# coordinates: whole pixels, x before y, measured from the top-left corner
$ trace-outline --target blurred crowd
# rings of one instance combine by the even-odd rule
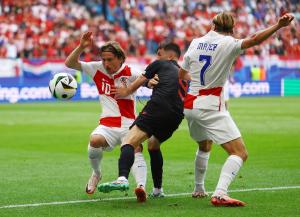
[[[295,19],[292,26],[281,30],[266,43],[247,50],[246,54],[264,56],[274,54],[282,55],[293,58],[300,57],[300,0],[294,0],[164,0],[73,0],[24,0],[20,1],[10,0],[2,0],[0,7],[0,57],[17,58],[45,58],[50,59],[65,58],[75,47],[79,43],[80,35],[87,30],[92,31],[95,43],[91,51],[85,53],[83,58],[88,61],[98,59],[98,49],[107,40],[117,40],[130,56],[143,57],[154,54],[159,44],[163,41],[173,41],[179,44],[182,50],[185,51],[193,38],[204,35],[210,29],[212,17],[222,11],[231,11],[236,18],[235,37],[242,38],[250,36],[257,31],[275,23],[280,15],[289,12],[294,13]]]

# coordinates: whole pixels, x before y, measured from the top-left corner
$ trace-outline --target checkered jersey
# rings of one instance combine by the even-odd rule
[[[96,84],[99,95],[99,98],[102,109],[102,112],[100,117],[99,124],[109,127],[129,127],[133,122],[136,116],[135,107],[135,95],[133,94],[126,97],[115,99],[113,93],[112,95],[110,91],[112,86],[120,86],[124,85],[126,86],[132,83],[140,74],[132,71],[130,67],[126,65],[122,65],[122,67],[115,73],[111,75],[106,71],[101,61],[96,62],[80,62],[83,71],[91,76]]]

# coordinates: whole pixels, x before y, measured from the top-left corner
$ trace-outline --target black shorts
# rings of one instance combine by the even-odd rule
[[[136,125],[137,126],[143,131],[147,133],[149,138],[153,135],[154,136],[162,143],[171,137],[174,131],[177,129],[181,122],[184,116],[182,112],[175,113],[155,103],[152,103],[151,100],[150,100],[139,115],[138,116],[132,125],[132,126]]]

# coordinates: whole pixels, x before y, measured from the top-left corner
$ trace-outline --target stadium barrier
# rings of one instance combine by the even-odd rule
[[[6,59],[0,59],[0,103],[34,102],[37,101],[55,101],[48,90],[48,83],[54,73],[61,72],[68,72],[74,75],[80,83],[76,94],[72,100],[93,100],[98,99],[98,93],[96,87],[88,76],[79,72],[66,68],[63,60],[54,60],[50,61],[31,59],[33,60],[24,60],[18,59],[14,60]],[[300,96],[300,59],[295,60],[285,59],[277,56],[263,59],[259,59],[255,56],[245,56],[241,58],[241,67],[235,70],[233,77],[234,82],[230,83],[229,88],[229,93],[231,97],[266,96]],[[132,58],[127,58],[127,64],[134,70],[139,71],[143,71],[150,59]],[[137,92],[137,97],[142,98],[148,98],[151,94],[151,90],[144,88],[140,88]]]

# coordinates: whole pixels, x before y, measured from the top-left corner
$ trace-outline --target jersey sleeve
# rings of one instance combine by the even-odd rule
[[[183,58],[183,61],[181,67],[183,69],[186,71],[189,71],[190,69],[190,51],[194,49],[195,45],[195,40],[192,40],[191,44],[190,45]]]
[[[161,63],[159,63],[161,62],[157,60],[147,66],[144,73],[142,74],[148,79],[150,79],[154,77],[157,72],[159,68]]]
[[[236,56],[242,53],[243,51],[241,47],[241,45],[243,41],[243,39],[234,39],[233,42],[233,52],[234,52]]]
[[[99,69],[99,68],[101,64],[101,62],[86,62],[80,61],[81,66],[82,70],[82,71],[86,73],[92,77],[94,77],[96,73],[97,69]]]
[[[183,58],[183,61],[181,65],[181,68],[185,70],[185,71],[189,71],[190,68],[188,67],[190,66],[189,62],[190,56],[189,58],[188,52],[186,52]]]
[[[131,67],[131,75],[129,79],[131,82],[135,81],[141,74],[142,76],[142,72],[139,70]]]

